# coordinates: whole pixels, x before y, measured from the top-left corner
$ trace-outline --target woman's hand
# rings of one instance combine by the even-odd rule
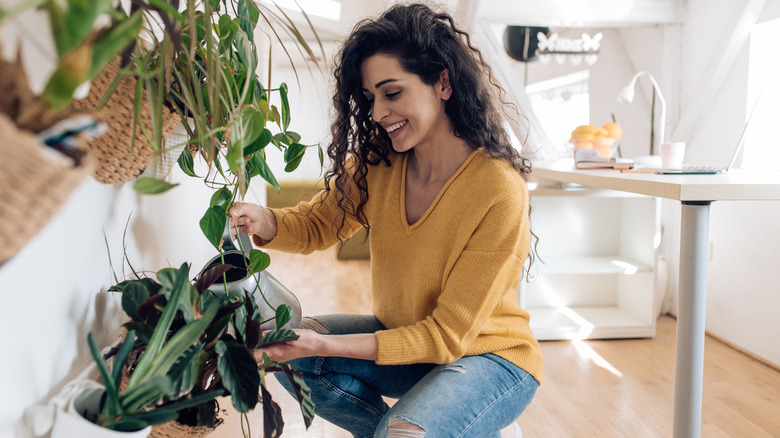
[[[333,356],[377,361],[378,355],[378,344],[376,335],[372,333],[349,334],[343,335],[324,335],[307,329],[297,329],[293,331],[299,335],[299,340],[283,342],[263,347],[254,351],[254,357],[259,364],[263,361],[262,356],[265,352],[269,358],[278,362],[283,362],[304,357],[321,356],[328,357]]]
[[[324,355],[322,338],[324,336],[311,330],[303,329],[295,329],[294,332],[299,336],[299,340],[281,342],[262,347],[254,351],[254,357],[258,363],[262,363],[263,359],[262,357],[263,353],[267,354],[269,358],[278,362],[285,362],[303,357],[318,356]]]
[[[235,238],[234,234],[236,229],[234,225],[238,228],[238,232],[243,234],[256,235],[266,241],[271,241],[276,234],[277,230],[275,217],[269,209],[256,204],[235,202],[229,212],[231,223],[230,229],[232,238]]]

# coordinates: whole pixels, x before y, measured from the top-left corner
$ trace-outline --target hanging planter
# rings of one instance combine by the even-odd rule
[[[47,224],[67,200],[70,194],[91,171],[91,163],[82,156],[69,157],[45,146],[34,134],[20,130],[5,114],[0,114],[0,153],[4,158],[0,163],[0,264],[9,259],[23,247],[29,239]]]
[[[58,411],[51,432],[51,438],[71,438],[75,437],[84,438],[147,438],[150,434],[153,427],[149,426],[137,431],[116,431],[99,426],[89,419],[97,416],[99,402],[104,388],[86,388],[75,395],[64,409]]]
[[[95,118],[108,126],[107,133],[87,143],[87,151],[94,157],[95,165],[93,176],[97,181],[107,184],[118,184],[133,180],[143,172],[158,151],[146,136],[151,136],[153,123],[150,107],[146,94],[142,93],[143,97],[140,110],[140,118],[135,125],[135,139],[132,138],[137,82],[132,76],[124,75],[102,108],[98,109],[100,103],[119,73],[120,58],[116,57],[91,83],[90,91],[84,99],[73,101],[72,106],[77,111],[91,112]],[[181,121],[180,116],[170,108],[163,106],[160,112],[161,120],[161,138],[165,139]]]

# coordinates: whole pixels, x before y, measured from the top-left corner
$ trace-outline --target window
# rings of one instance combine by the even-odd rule
[[[780,117],[780,83],[777,78],[780,73],[780,60],[777,56],[777,45],[780,40],[780,18],[757,24],[751,33],[749,55],[747,102],[747,114],[749,115],[755,101],[760,92],[761,97],[750,125],[750,129],[746,132],[746,136],[741,167],[755,169],[780,169],[780,136],[776,130],[777,122]]]
[[[539,121],[555,148],[570,150],[569,135],[573,128],[579,125],[587,124],[589,119],[589,70],[584,70],[551,79],[530,84],[526,86],[526,92]]]

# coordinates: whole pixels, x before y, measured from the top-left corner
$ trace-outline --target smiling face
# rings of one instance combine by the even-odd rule
[[[395,151],[404,152],[415,148],[430,147],[452,135],[449,120],[444,110],[445,101],[449,98],[452,92],[449,82],[448,73],[444,70],[438,82],[433,85],[426,85],[417,75],[404,71],[396,57],[384,54],[375,54],[364,61],[361,67],[362,88],[371,105],[371,118],[388,133]]]

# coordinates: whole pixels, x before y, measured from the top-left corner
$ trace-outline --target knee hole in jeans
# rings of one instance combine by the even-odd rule
[[[400,418],[394,417],[388,420],[387,438],[424,438],[426,435],[424,430],[418,426]]]
[[[313,318],[309,317],[303,317],[299,326],[302,329],[308,329],[320,334],[329,334],[330,332],[327,326],[326,326],[319,321]]]

